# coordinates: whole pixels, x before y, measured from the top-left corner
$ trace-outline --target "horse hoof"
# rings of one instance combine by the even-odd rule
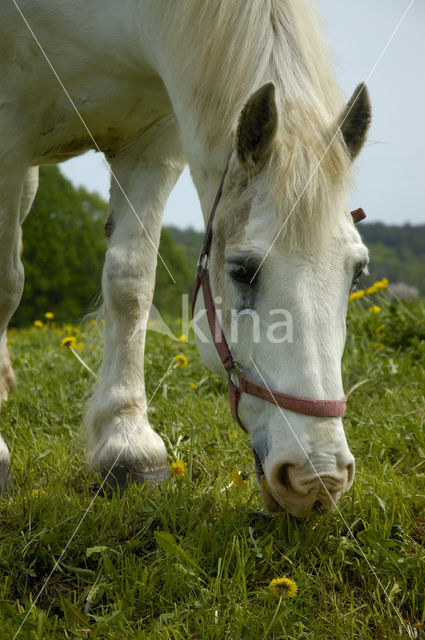
[[[150,470],[140,471],[123,467],[115,467],[111,470],[107,469],[102,469],[103,484],[103,488],[107,496],[114,494],[123,495],[131,484],[133,483],[146,488],[156,486],[169,478],[169,470],[168,466]]]

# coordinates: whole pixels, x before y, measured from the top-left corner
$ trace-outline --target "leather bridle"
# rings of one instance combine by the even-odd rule
[[[345,413],[347,396],[339,400],[319,400],[294,396],[272,390],[255,382],[243,374],[237,363],[233,358],[220,323],[215,307],[209,277],[208,262],[213,235],[212,228],[215,215],[218,205],[222,196],[224,183],[229,169],[230,156],[221,179],[207,225],[203,244],[198,263],[192,301],[192,316],[193,316],[199,288],[202,287],[205,307],[213,341],[218,354],[228,377],[228,388],[230,408],[234,419],[241,428],[248,433],[238,414],[238,403],[242,392],[267,401],[280,407],[300,414],[321,417],[340,417]],[[350,212],[355,224],[366,217],[362,208]]]

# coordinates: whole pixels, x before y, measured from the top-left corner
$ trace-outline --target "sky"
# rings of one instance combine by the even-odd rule
[[[367,221],[391,224],[425,224],[425,200],[424,196],[425,166],[425,0],[395,0],[315,0],[325,21],[325,32],[334,58],[337,77],[347,101],[360,81],[367,81],[372,103],[373,119],[367,143],[356,162],[356,188],[349,194],[348,203],[351,210],[361,206],[367,214]],[[169,198],[164,215],[164,224],[203,229],[202,215],[196,191],[186,168]],[[109,187],[109,173],[102,155],[93,151],[60,165],[62,173],[76,185],[81,185],[107,199]],[[409,10],[401,22],[403,15],[410,6]]]

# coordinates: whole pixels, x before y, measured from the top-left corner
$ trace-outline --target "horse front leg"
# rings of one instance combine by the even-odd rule
[[[11,160],[3,165],[0,161],[0,191],[2,195],[0,206],[0,254],[1,258],[0,279],[0,408],[2,402],[6,401],[16,385],[16,380],[9,356],[7,344],[7,325],[18,305],[22,294],[24,283],[24,271],[20,256],[22,252],[21,225],[30,209],[38,187],[38,167],[33,167],[26,170],[22,168],[24,164],[22,158],[15,163]],[[0,435],[0,492],[11,484],[10,459],[8,447]]]
[[[0,292],[0,300],[3,295],[7,295],[6,291],[10,288],[9,302],[3,301],[0,314],[0,407],[2,401],[6,401],[16,386],[16,378],[13,370],[8,352],[6,326],[21,297],[23,286],[23,269],[20,259],[22,252],[22,233],[19,227],[15,226],[13,206],[4,211],[5,222],[3,226],[10,225],[10,235],[0,239],[0,245],[4,259],[2,263],[3,286]],[[21,226],[30,210],[38,188],[38,167],[31,167],[25,173],[22,186],[22,192],[17,191],[17,196],[20,200],[18,221]],[[6,216],[10,216],[13,222],[6,222]],[[22,280],[16,275],[22,270]],[[16,295],[15,302],[11,302],[15,293]],[[7,272],[9,277],[5,276]]]
[[[162,130],[162,135],[147,147],[135,146],[117,155],[111,162],[111,168],[119,183],[112,178],[110,212],[106,227],[108,244],[102,280],[105,316],[105,333],[104,356],[97,388],[88,406],[85,421],[89,432],[88,453],[89,463],[92,469],[101,473],[109,486],[123,490],[129,481],[155,484],[168,477],[167,451],[162,440],[149,424],[144,377],[144,350],[147,322],[153,294],[162,216],[166,201],[184,166],[178,132],[169,125]]]

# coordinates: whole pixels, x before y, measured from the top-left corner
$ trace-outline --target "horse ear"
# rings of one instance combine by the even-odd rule
[[[275,99],[275,86],[271,82],[264,85],[252,94],[242,111],[239,119],[236,136],[236,149],[240,161],[247,171],[251,172],[260,170],[268,158],[272,143],[276,133],[278,121],[278,117]]]
[[[339,119],[338,125],[343,135],[347,147],[352,160],[358,155],[365,141],[366,137],[371,121],[371,107],[369,95],[366,85],[362,83],[358,85],[343,111]]]

